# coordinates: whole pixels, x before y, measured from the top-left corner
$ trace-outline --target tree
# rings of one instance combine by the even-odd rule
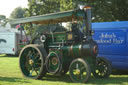
[[[92,12],[93,22],[98,22],[113,21],[117,21],[128,20],[128,15],[127,17],[128,11],[128,6],[127,8],[128,4],[128,0],[94,0],[96,1],[92,0],[60,0],[61,4],[60,2],[60,7],[61,11],[64,11],[70,9],[76,8],[78,4],[82,4],[87,5],[92,7]]]
[[[128,13],[128,6],[127,8],[128,4],[128,0],[111,0],[111,2],[109,2],[110,6],[108,9],[111,13],[110,12],[112,19],[112,20],[116,21],[115,20],[121,21],[124,20],[128,20],[128,15],[127,17]]]
[[[99,22],[104,21],[102,22],[109,21],[117,21],[128,20],[128,16],[127,15],[128,11],[127,4],[128,6],[128,1],[126,0],[98,0],[94,2],[95,1],[92,0],[88,1],[88,5],[89,3],[92,7],[92,9],[94,20],[93,21]]]
[[[25,8],[18,7],[14,9],[10,15],[10,18],[14,19],[23,18],[24,18]]]
[[[5,15],[0,15],[0,26],[5,27],[6,23],[7,23],[8,19],[7,20]]]
[[[6,16],[4,15],[0,15],[0,20],[6,19]]]
[[[28,8],[25,9],[25,17],[35,16],[40,15],[51,13],[52,13],[56,12],[60,10],[60,4],[59,0],[28,0]],[[28,34],[32,34],[34,29],[32,26],[32,24],[28,24],[26,25],[25,26],[26,31],[27,29]]]
[[[87,0],[60,0],[60,11],[65,11],[70,10],[77,9],[79,5],[86,5]]]
[[[40,15],[49,13],[53,13],[59,11],[59,4],[60,6],[59,0],[28,0],[28,9],[27,7],[25,15],[26,17]]]
[[[10,15],[10,17],[8,18],[13,19],[24,18],[25,10],[25,8],[18,7],[14,9]],[[11,25],[11,27],[16,27],[16,25]]]
[[[64,11],[71,10],[73,8],[73,4],[72,0],[60,0],[60,11]]]

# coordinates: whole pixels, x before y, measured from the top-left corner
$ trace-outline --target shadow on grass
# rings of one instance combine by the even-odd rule
[[[112,72],[113,75],[128,75],[128,70],[121,70],[117,69],[117,71],[115,68]]]
[[[7,54],[2,54],[1,56],[0,54],[1,59],[3,57],[18,57],[18,55],[13,55],[9,54],[5,55]]]
[[[91,76],[88,81],[87,84],[94,84],[98,85],[111,84],[113,85],[116,84],[114,85],[119,84],[123,84],[125,81],[125,83],[128,82],[128,77],[117,77],[103,78],[101,79],[95,78]],[[54,81],[58,81],[59,82],[60,81],[69,83],[73,83],[72,80],[71,80],[69,75],[60,76],[50,75],[45,75],[47,76],[43,78],[43,80]]]
[[[122,85],[124,83],[128,82],[128,77],[112,77],[103,79],[99,79],[92,77],[90,77],[89,81],[85,84],[89,84],[104,85],[108,84],[115,85],[119,84]],[[73,83],[70,78],[69,75],[60,76],[52,75],[47,75],[43,78],[42,82],[44,80],[48,81],[59,82]],[[26,80],[28,79],[26,79],[18,78],[14,77],[0,77],[0,81],[11,82],[15,82],[28,83],[32,83]]]
[[[124,83],[128,82],[128,77],[115,77],[105,78],[99,79],[92,77],[91,77],[88,82],[88,84],[95,84],[99,85],[110,84],[115,85],[119,84],[122,85]]]
[[[0,81],[11,82],[20,82],[27,83],[31,83],[26,80],[21,78],[11,77],[1,77],[0,75]]]
[[[43,80],[52,81],[58,81],[59,82],[60,81],[69,83],[73,83],[71,80],[69,75],[61,75],[63,76],[57,75],[46,75],[43,79]]]

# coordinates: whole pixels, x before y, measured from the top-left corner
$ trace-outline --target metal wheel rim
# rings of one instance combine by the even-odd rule
[[[108,68],[104,61],[100,60],[99,60],[97,64],[97,67],[95,71],[97,75],[98,74],[100,76],[105,76],[107,72]]]
[[[53,73],[54,74],[58,72],[61,68],[62,65],[59,57],[55,52],[51,52],[48,56],[46,60],[47,64],[46,62],[46,67],[49,73]],[[52,59],[55,58],[56,60],[57,61],[55,65],[53,63],[52,65],[53,61]],[[55,56],[50,56],[50,54],[55,54]]]
[[[77,61],[75,61],[70,67],[70,71],[69,69],[71,79],[75,82],[78,82],[83,83],[87,81],[90,76],[90,71],[89,73],[90,69],[90,67],[89,69],[85,62]],[[77,74],[77,72],[78,72],[78,73]]]
[[[42,61],[43,63],[42,57],[38,50],[35,48],[30,47],[28,48],[27,48],[23,51],[21,56],[20,59],[20,67],[22,72],[24,76],[32,78],[35,78],[39,76],[40,74],[40,73],[42,66]]]

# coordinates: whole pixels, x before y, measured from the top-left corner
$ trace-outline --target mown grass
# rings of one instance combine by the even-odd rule
[[[111,75],[110,78],[104,79],[97,79],[92,76],[91,77],[87,83],[85,84],[81,83],[83,84],[79,83],[73,83],[70,79],[68,74],[67,74],[64,76],[47,75],[41,80],[39,80],[27,79],[23,77],[19,69],[18,58],[19,57],[7,57],[4,55],[0,55],[0,85],[93,85],[91,84],[96,85],[128,85],[128,75]]]

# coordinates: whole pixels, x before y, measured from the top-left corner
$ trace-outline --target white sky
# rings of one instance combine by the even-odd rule
[[[0,15],[6,15],[4,16],[9,17],[12,11],[16,8],[20,6],[23,7],[27,7],[28,0],[0,0]]]

